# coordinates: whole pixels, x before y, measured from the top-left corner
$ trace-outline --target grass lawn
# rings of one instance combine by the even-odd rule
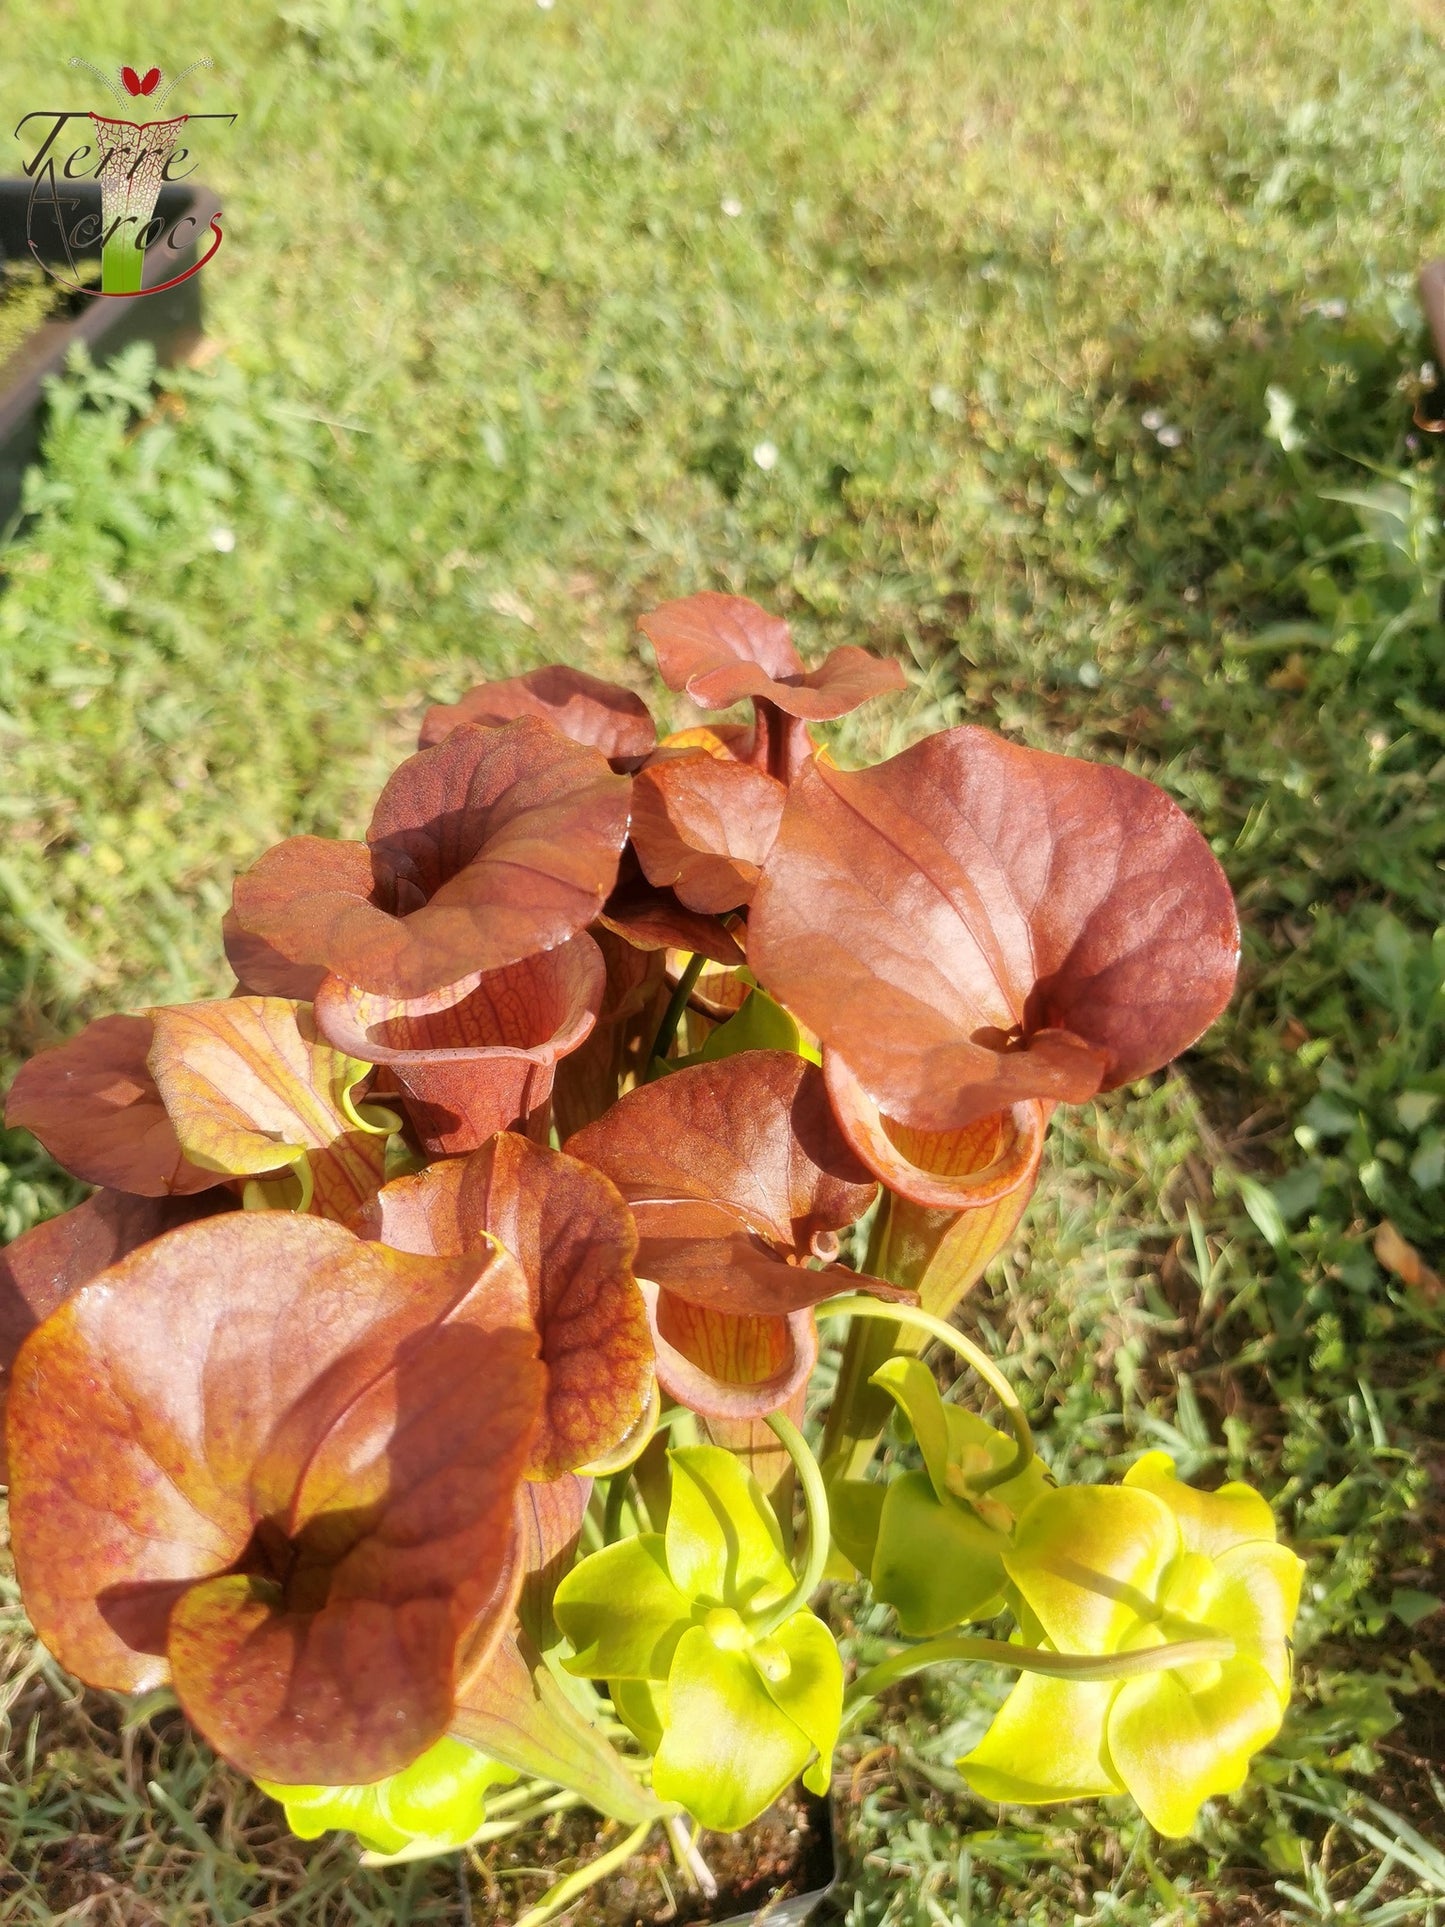
[[[1026,1230],[968,1314],[1024,1388],[1053,1461],[1092,1476],[1160,1443],[1206,1482],[1245,1472],[1267,1489],[1310,1567],[1295,1710],[1242,1796],[1212,1805],[1191,1842],[1167,1846],[1120,1807],[1000,1814],[968,1796],[952,1765],[984,1724],[996,1685],[962,1675],[902,1687],[841,1764],[853,1927],[1039,1922],[1437,1922],[1445,1917],[1445,1396],[1445,1191],[1445,946],[1441,870],[1445,687],[1439,445],[1410,424],[1425,349],[1412,273],[1445,243],[1440,8],[1366,0],[705,0],[318,0],[114,8],[93,0],[5,0],[0,123],[99,94],[67,59],[175,67],[212,55],[173,105],[240,115],[201,151],[226,207],[226,244],[205,275],[211,350],[152,394],[141,357],[63,386],[26,522],[0,560],[0,1084],[18,1059],[103,1010],[222,993],[218,919],[234,869],[293,830],[353,835],[429,700],[558,656],[645,681],[629,632],[649,603],[709,585],[749,592],[791,618],[806,654],[852,639],[903,655],[914,691],[842,738],[840,754],[873,757],[946,720],[982,720],[1028,742],[1126,762],[1161,781],[1205,827],[1241,898],[1246,964],[1232,1012],[1175,1070],[1061,1120]],[[29,1642],[8,1580],[3,1601],[10,1756],[0,1793],[0,1922],[426,1922],[464,1918],[455,1862],[361,1876],[343,1843],[290,1843],[274,1808],[195,1745],[170,1707],[78,1693]],[[74,1189],[18,1134],[0,1138],[0,1240],[67,1203]],[[536,1842],[464,1873],[477,1919],[514,1917]]]

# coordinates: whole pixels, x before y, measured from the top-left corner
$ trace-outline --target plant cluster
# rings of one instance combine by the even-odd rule
[[[224,937],[239,982],[231,998],[102,1018],[21,1069],[5,1113],[97,1192],[8,1249],[6,1436],[15,1562],[36,1633],[80,1679],[126,1693],[167,1686],[211,1745],[282,1800],[299,1834],[343,1825],[380,1856],[438,1852],[576,1798],[629,1825],[745,1826],[796,1777],[825,1790],[840,1728],[893,1680],[933,1663],[994,1660],[1021,1678],[960,1771],[985,1798],[1032,1803],[1127,1791],[1162,1833],[1187,1833],[1204,1799],[1235,1789],[1284,1716],[1301,1567],[1248,1487],[1195,1492],[1154,1452],[1114,1487],[1054,1486],[1007,1380],[947,1319],[1015,1229],[1036,1180],[1050,1113],[1159,1069],[1214,1021],[1234,985],[1239,933],[1228,884],[1203,839],[1165,794],[1133,773],[1016,746],[977,727],[945,729],[871,769],[842,770],[808,730],[902,684],[898,666],[845,646],[808,671],[782,622],[742,598],[704,593],[642,618],[663,681],[706,711],[750,704],[752,718],[658,734],[636,694],[562,666],[483,686],[425,716],[420,747],[386,782],[363,842],[291,837],[237,879]],[[816,1598],[825,1576],[856,1572],[896,1615],[899,1650],[850,1684]],[[850,1321],[819,1464],[800,1432],[822,1317]],[[921,1352],[945,1344],[991,1388],[1006,1430],[943,1398]],[[876,1460],[888,1424],[919,1462]]]

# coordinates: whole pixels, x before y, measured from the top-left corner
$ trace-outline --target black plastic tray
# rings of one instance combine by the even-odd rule
[[[73,345],[83,344],[96,364],[103,364],[135,340],[152,341],[159,363],[172,363],[186,356],[202,335],[201,273],[173,287],[128,298],[67,296],[67,305],[39,326],[0,367],[0,532],[7,526],[19,505],[24,470],[39,459],[45,378],[62,370]],[[220,206],[210,189],[190,183],[162,187],[156,209],[168,227],[189,214],[196,218],[191,246],[173,251],[160,241],[147,252],[142,287],[169,280],[195,264],[200,239],[210,243],[209,222]],[[23,177],[0,179],[0,261],[33,261],[27,234],[27,215],[34,182]],[[33,239],[42,258],[66,269],[64,242],[46,186],[42,186],[33,224]],[[99,182],[71,182],[64,183],[65,196],[79,203],[71,219],[101,211]]]

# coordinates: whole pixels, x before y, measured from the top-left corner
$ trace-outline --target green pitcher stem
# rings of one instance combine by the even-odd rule
[[[1007,1465],[969,1483],[975,1494],[1012,1480],[1028,1468],[1035,1455],[1029,1422],[1007,1378],[982,1349],[942,1320],[911,1306],[887,1305],[858,1293],[828,1301],[815,1308],[817,1318],[844,1315],[911,1327],[949,1347],[985,1381],[998,1399],[1016,1442],[1015,1456]]]
[[[893,1356],[918,1354],[925,1348],[929,1336],[900,1321],[876,1319],[850,1329],[839,1371],[838,1386],[830,1413],[823,1459],[829,1478],[861,1479],[894,1410],[892,1399],[870,1381],[877,1370]],[[934,1275],[935,1260],[966,1213],[928,1209],[886,1190],[874,1222],[863,1270],[896,1285],[917,1287],[921,1293],[920,1308],[948,1320],[980,1273],[981,1264],[966,1265],[964,1275]]]
[[[651,1081],[653,1062],[664,1060],[671,1047],[694,987],[707,961],[705,956],[699,953],[691,956],[681,975],[664,1012],[651,1048],[646,1074],[647,1081]]]
[[[136,230],[133,224],[128,223],[117,227],[102,243],[102,289],[105,294],[137,293],[142,287],[144,268],[144,256],[136,244]]]
[[[607,1547],[615,1544],[622,1536],[623,1517],[632,1473],[628,1468],[612,1476],[609,1482],[603,1521],[603,1542]]]
[[[833,1476],[835,1461],[839,1477],[860,1478],[894,1407],[889,1395],[870,1383],[872,1375],[898,1348],[903,1328],[895,1321],[857,1320],[849,1328],[824,1431],[822,1458]],[[885,1189],[875,1215],[861,1269],[874,1277],[887,1279],[894,1196]]]
[[[822,1580],[830,1547],[830,1519],[827,1495],[819,1465],[798,1428],[781,1411],[768,1415],[766,1422],[792,1459],[805,1500],[808,1527],[807,1554],[801,1574],[785,1599],[765,1612],[751,1630],[759,1637],[771,1634],[796,1612],[807,1606]]]
[[[1083,1682],[1117,1681],[1200,1663],[1232,1659],[1237,1651],[1233,1640],[1221,1637],[1206,1637],[1129,1652],[1104,1655],[1074,1655],[1033,1648],[985,1637],[960,1636],[934,1640],[899,1652],[860,1675],[849,1689],[845,1701],[845,1718],[850,1717],[890,1685],[932,1665],[952,1661],[989,1663],[1053,1678]]]

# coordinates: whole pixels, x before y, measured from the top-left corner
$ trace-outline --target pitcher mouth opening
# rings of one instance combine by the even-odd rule
[[[552,1063],[581,1044],[595,1025],[607,977],[601,951],[583,934],[555,948],[492,971],[478,973],[440,991],[410,1000],[364,991],[333,976],[325,978],[315,996],[318,1026],[335,1046],[364,1061],[400,1067],[458,1065],[503,1057],[519,1058],[540,1064]]]
[[[890,1187],[916,1203],[946,1211],[992,1206],[1035,1179],[1051,1105],[1034,1099],[1015,1104],[954,1131],[922,1132],[886,1115],[838,1053],[824,1051],[824,1074],[838,1121],[858,1157]]]

